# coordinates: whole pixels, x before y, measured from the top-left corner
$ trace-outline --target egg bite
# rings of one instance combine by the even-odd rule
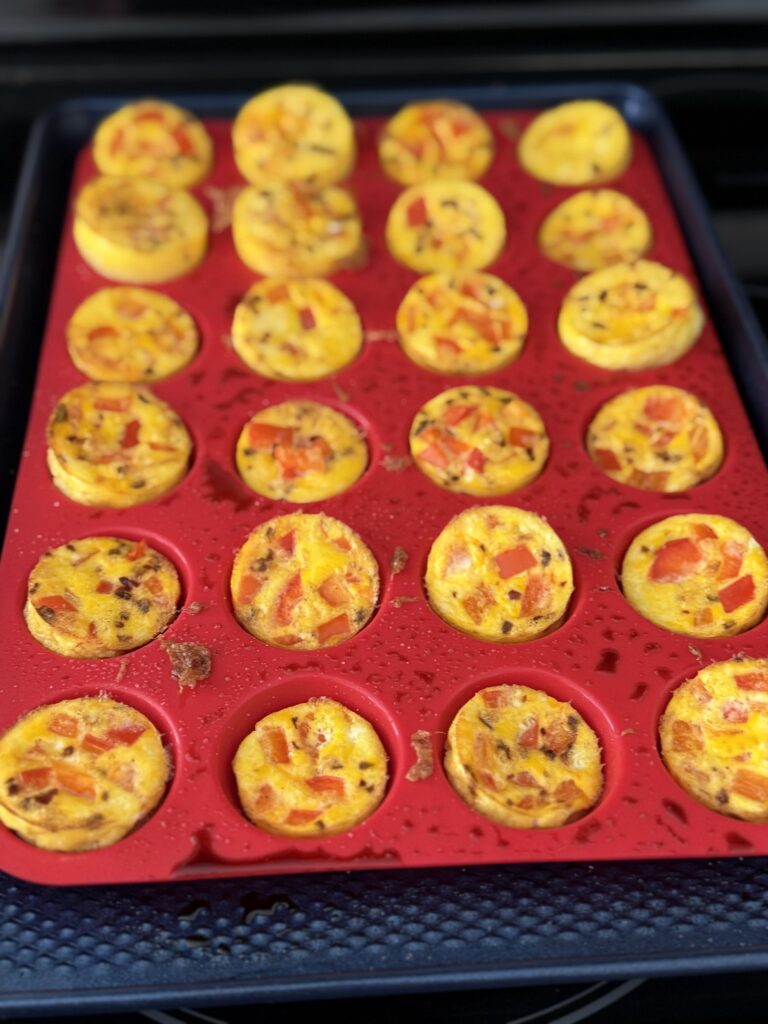
[[[473,810],[503,825],[522,829],[555,827],[569,823],[583,816],[597,803],[603,788],[600,745],[594,732],[571,705],[557,700],[543,692],[519,685],[499,685],[480,690],[463,706],[453,720],[448,731],[444,764],[449,780],[458,793]]]
[[[768,822],[768,659],[739,658],[707,665],[675,690],[660,721],[659,728],[662,757],[667,768],[677,783],[692,797],[705,806],[720,813],[753,822]]]
[[[74,540],[46,551],[29,575],[24,615],[29,631],[36,640],[51,651],[67,657],[89,659],[111,657],[142,646],[164,631],[176,615],[181,593],[179,577],[172,563],[162,554],[144,542],[109,536],[97,536]]]
[[[531,512],[508,506],[490,505],[469,508],[452,519],[433,543],[428,557],[425,581],[428,599],[434,611],[452,627],[485,642],[510,643],[532,640],[547,633],[559,623],[565,613],[573,587],[572,567],[568,554],[559,537],[543,518]]]
[[[147,717],[131,707],[104,696],[71,699],[38,708],[26,714],[0,737],[0,822],[31,844],[51,851],[74,852],[106,847],[123,838],[156,809],[166,790],[171,772],[170,758],[157,729]]]
[[[652,243],[652,230],[650,222],[643,210],[627,196],[610,188],[579,192],[560,203],[544,220],[539,231],[538,242],[545,256],[557,263],[580,272],[590,272],[618,263],[631,263],[645,255]]]
[[[268,407],[255,415],[246,423],[237,442],[236,461],[240,476],[251,489],[268,498],[300,503],[324,500],[345,491],[357,481],[365,470],[368,460],[367,446],[358,428],[349,418],[330,407],[315,402],[295,400]]]
[[[137,284],[161,283],[182,276],[196,267],[204,258],[208,242],[208,219],[202,207],[190,193],[147,178],[115,177],[99,177],[84,185],[76,200],[73,233],[77,248],[84,261],[99,274],[116,281]]]
[[[409,440],[411,454],[417,467],[435,483],[448,490],[483,497],[497,496],[517,490],[534,480],[541,472],[548,456],[549,440],[544,423],[535,409],[513,393],[499,388],[467,385],[446,390],[429,401],[420,409],[412,423]]]
[[[398,308],[396,326],[400,345],[411,360],[424,369],[447,374],[477,374],[493,372],[514,361],[521,352],[528,329],[527,310],[517,293],[500,279],[487,273],[475,272],[454,274],[439,273],[423,276],[412,285]]]
[[[670,364],[681,357],[696,343],[704,324],[704,315],[691,286],[681,274],[657,262],[640,260],[633,264],[621,263],[589,274],[574,285],[564,299],[558,318],[558,331],[563,345],[574,355],[598,367],[615,370],[637,370]]]
[[[363,241],[361,220],[355,199],[351,192],[338,186],[327,186],[312,192],[306,192],[296,185],[273,183],[245,188],[238,194],[233,207],[232,226],[234,244],[239,257],[245,265],[258,274],[270,277],[299,277],[328,275],[361,259]]]
[[[185,475],[192,448],[192,441],[183,423],[171,407],[159,399],[147,388],[137,385],[97,382],[90,382],[70,390],[59,400],[49,420],[47,432],[47,463],[54,483],[67,497],[81,504],[104,507],[123,508],[154,500],[173,488]]]
[[[269,89],[256,95],[241,108],[233,124],[232,137],[235,161],[240,172],[247,181],[255,185],[270,184],[275,181],[293,182],[312,189],[335,183],[347,177],[353,168],[356,156],[356,145],[353,125],[344,107],[331,95],[313,86],[300,84],[286,84]]]
[[[317,698],[273,713],[260,720],[240,745],[233,761],[240,802],[247,816],[255,825],[274,834],[293,837],[316,837],[348,831],[370,816],[383,799],[387,781],[387,755],[377,733],[368,721],[344,706],[327,698]]]
[[[320,278],[290,279],[272,278],[257,282],[248,291],[235,310],[232,328],[233,347],[242,360],[253,370],[265,377],[277,380],[314,381],[341,370],[355,359],[362,349],[363,331],[359,316],[350,300],[336,287]]]
[[[723,456],[723,439],[718,423],[709,409],[694,395],[679,388],[663,385],[652,385],[627,391],[606,402],[600,409],[587,430],[586,443],[590,459],[607,475],[618,482],[642,489],[670,493],[683,491],[693,487],[712,476],[720,466]]]
[[[744,632],[761,620],[768,605],[768,559],[762,547],[744,527],[728,517],[706,514],[685,514],[672,516],[653,524],[635,537],[624,556],[621,574],[621,583],[625,597],[633,608],[650,621],[672,632],[699,638],[723,637]]]
[[[527,173],[540,180],[554,185],[581,186],[605,182],[620,176],[630,164],[632,156],[632,141],[627,123],[615,108],[601,101],[591,100],[578,100],[559,105],[543,112],[530,123],[521,136],[518,148],[518,156],[521,164]]]
[[[494,156],[494,143],[491,131],[484,119],[470,107],[455,100],[432,100],[408,104],[390,119],[384,127],[378,143],[379,158],[384,172],[399,184],[410,186],[434,179],[474,180],[482,176],[488,168]]]
[[[481,270],[498,257],[505,243],[506,227],[504,215],[497,201],[487,190],[473,182],[434,180],[412,186],[401,193],[390,210],[386,225],[386,241],[391,254],[399,262],[419,273],[433,272],[456,273],[462,271]]]
[[[293,513],[268,520],[254,530],[236,555],[231,578],[231,591],[235,615],[243,627],[255,637],[274,646],[311,650],[333,646],[355,635],[372,616],[379,594],[379,571],[375,558],[356,532],[342,522],[322,513],[312,514]]]
[[[70,357],[78,370],[93,380],[119,382],[140,383],[163,379],[178,372],[186,366],[196,354],[199,341],[197,328],[191,316],[172,299],[162,293],[134,287],[104,288],[92,294],[77,308],[67,324],[67,345]]]
[[[123,106],[100,123],[93,140],[93,157],[100,174],[116,177],[143,177],[153,179],[173,188],[189,188],[199,183],[210,171],[213,159],[213,146],[210,137],[200,121],[191,113],[173,104],[152,98]]]

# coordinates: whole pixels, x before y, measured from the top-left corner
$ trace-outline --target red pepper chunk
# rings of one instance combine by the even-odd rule
[[[56,613],[76,612],[77,608],[68,600],[60,595],[47,595],[36,599],[33,603],[35,608],[47,607]]]
[[[120,443],[120,447],[124,449],[135,447],[138,444],[140,424],[138,420],[131,420],[125,427]]]
[[[290,753],[286,734],[282,728],[268,728],[263,731],[260,737],[260,740],[270,761],[275,764],[288,764],[290,761]]]
[[[500,689],[491,689],[489,690],[484,690],[481,695],[484,704],[490,708],[497,708],[506,704],[506,692]]]
[[[325,793],[335,796],[340,799],[343,799],[345,795],[345,784],[343,778],[339,777],[321,775],[312,777],[306,780],[306,784],[311,790],[317,793]]]
[[[419,197],[407,207],[407,222],[410,227],[417,227],[425,225],[428,221],[428,213],[426,203],[424,197]]]
[[[309,824],[320,816],[322,810],[300,809],[292,809],[285,820],[288,825],[298,825]]]
[[[54,775],[59,786],[71,794],[92,800],[96,798],[96,789],[92,778],[87,773],[61,765],[57,765],[54,770]]]
[[[607,472],[617,471],[622,468],[620,461],[612,450],[608,449],[594,449],[592,453],[595,461],[600,469]]]
[[[452,339],[444,337],[435,337],[434,342],[438,350],[438,354],[449,356],[460,353],[462,350],[461,345]]]
[[[554,791],[554,796],[556,800],[569,804],[582,801],[586,798],[582,789],[571,779],[567,779],[560,783]]]
[[[263,423],[251,422],[248,427],[248,441],[250,448],[271,450],[277,444],[291,445],[293,441],[294,428],[281,427]]]
[[[684,405],[681,399],[675,396],[669,397],[659,395],[651,397],[647,400],[644,406],[644,413],[649,419],[658,421],[658,420],[667,422],[680,420],[684,414]]]
[[[544,576],[535,575],[528,580],[521,605],[521,616],[526,617],[545,614],[549,610],[552,597],[549,582]]]
[[[94,402],[94,407],[98,410],[103,411],[126,412],[130,409],[130,396],[119,398],[101,397]]]
[[[267,297],[270,302],[276,303],[289,301],[290,297],[290,293],[287,284],[280,284],[270,289],[267,293]]]
[[[118,129],[115,133],[111,141],[109,148],[110,154],[114,156],[118,153],[122,146],[124,141],[124,133],[123,129]]]
[[[467,465],[477,473],[482,473],[488,458],[477,448],[473,448],[467,460]]]
[[[180,155],[186,156],[191,154],[194,150],[193,144],[183,127],[180,126],[175,128],[172,134],[178,148]]]
[[[310,308],[304,307],[299,310],[299,316],[302,328],[305,330],[310,330],[316,327],[316,321],[312,311]]]
[[[99,754],[112,749],[115,744],[110,740],[98,737],[90,733],[85,735],[81,745],[83,749],[91,753]]]
[[[702,523],[693,524],[692,531],[694,536],[700,539],[716,539],[718,535],[709,525]]]
[[[514,447],[519,447],[527,449],[532,449],[538,439],[539,435],[533,431],[518,427],[511,427],[508,432],[507,438],[509,443]]]
[[[52,770],[49,766],[24,770],[20,772],[17,777],[22,789],[26,791],[43,789],[50,785],[52,781]]]
[[[751,672],[749,673],[734,674],[734,679],[738,688],[744,690],[758,692],[768,692],[768,673],[760,672]]]
[[[441,448],[436,443],[432,443],[422,450],[417,457],[419,461],[432,465],[439,469],[446,469],[449,464],[449,459]]]
[[[523,722],[523,728],[518,737],[518,744],[521,748],[528,749],[534,749],[538,747],[539,741],[539,724],[537,719],[533,717],[528,717]]]
[[[77,736],[78,732],[78,721],[73,717],[62,713],[58,713],[53,716],[48,726],[49,731],[57,735],[72,738]]]
[[[453,426],[459,423],[478,408],[476,405],[467,405],[453,404],[448,407],[442,416],[443,422],[449,426]]]
[[[293,555],[295,551],[295,530],[291,530],[277,539],[276,543],[278,547],[289,555]]]
[[[735,793],[762,804],[768,803],[768,777],[747,769],[740,769],[736,772],[732,788]]]
[[[743,724],[747,722],[749,718],[749,710],[744,704],[738,701],[729,701],[722,707],[722,716],[725,721],[736,724]]]
[[[146,111],[138,113],[134,116],[133,120],[135,123],[148,122],[161,122],[165,120],[164,114],[160,111]]]
[[[302,583],[300,575],[297,573],[290,578],[281,592],[278,598],[276,613],[276,620],[279,625],[287,625],[290,623],[292,614],[295,607],[301,598],[303,593]]]
[[[113,584],[106,580],[100,580],[96,588],[96,592],[100,594],[107,594],[113,592]]]
[[[89,341],[93,341],[107,337],[117,337],[119,332],[114,327],[105,325],[94,328],[88,332],[88,337]]]
[[[537,564],[536,558],[525,545],[519,545],[514,548],[508,549],[495,556],[494,560],[502,579],[506,579],[528,570]]]
[[[730,613],[742,606],[753,598],[755,593],[755,587],[753,578],[750,574],[740,578],[733,583],[718,592],[718,596],[725,612]]]
[[[666,542],[657,552],[649,571],[649,578],[656,582],[666,583],[671,582],[678,582],[695,573],[699,568],[703,559],[701,551],[693,541],[687,538],[682,538]]]
[[[154,575],[144,580],[143,584],[149,592],[156,596],[163,594],[163,586],[161,581]]]
[[[739,543],[729,540],[723,546],[722,552],[723,560],[717,575],[717,580],[722,580],[737,577],[740,570],[745,552],[745,547]]]
[[[349,594],[337,577],[332,575],[323,581],[318,588],[318,592],[323,599],[332,606],[338,607],[349,603]]]
[[[107,730],[107,738],[112,741],[115,745],[121,745],[130,746],[134,745],[137,741],[146,731],[145,727],[137,724],[133,725],[128,725]]]
[[[663,471],[645,472],[634,467],[628,480],[628,484],[644,490],[664,491],[670,475],[668,471]]]
[[[132,547],[126,555],[127,559],[131,561],[135,561],[145,556],[147,551],[146,543],[142,540],[134,543]]]
[[[319,625],[317,629],[317,637],[320,642],[324,643],[336,636],[340,636],[348,633],[351,628],[347,614],[344,613],[332,619]]]

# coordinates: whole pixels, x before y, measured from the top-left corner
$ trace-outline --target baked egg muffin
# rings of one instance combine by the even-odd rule
[[[150,501],[166,493],[182,479],[186,472],[192,448],[191,437],[177,414],[147,388],[137,385],[99,382],[90,382],[72,389],[59,400],[49,420],[47,434],[47,462],[54,484],[70,499],[81,504],[104,507],[123,508]]]
[[[474,272],[454,274],[438,273],[423,276],[412,285],[398,308],[396,323],[399,342],[407,357],[424,369],[447,374],[479,374],[493,372],[513,362],[521,352],[528,329],[527,310],[517,293],[500,279],[487,273]]]
[[[0,821],[24,840],[43,849],[62,852],[77,852],[105,847],[122,839],[156,809],[166,790],[171,772],[170,759],[159,732],[149,719],[135,709],[104,696],[75,698],[40,707],[26,714],[0,737]]]
[[[541,691],[518,685],[498,685],[481,690],[463,706],[453,720],[448,731],[444,764],[448,778],[456,791],[473,810],[505,826],[524,829],[557,827],[574,821],[586,814],[598,801],[603,787],[600,744],[594,732],[570,704],[561,702]]]
[[[181,189],[175,189],[157,180],[139,177],[103,177],[94,178],[82,188],[76,200],[73,233],[77,248],[85,262],[98,273],[114,281],[137,284],[161,283],[182,276],[196,267],[204,259],[208,242],[208,220],[203,208],[192,195]]]
[[[433,543],[428,557],[425,584],[430,605],[437,614],[454,628],[486,642],[511,643],[532,640],[547,633],[559,623],[565,613],[573,587],[572,564],[562,541],[544,519],[534,513],[508,506],[490,505],[469,508],[452,519]]]
[[[253,370],[265,377],[277,380],[310,381],[318,380],[342,369],[354,360],[362,349],[363,331],[359,316],[350,300],[333,285],[319,278],[292,279],[272,278],[258,282],[251,287],[236,308],[232,328],[233,347],[242,360]]]
[[[74,540],[45,552],[29,575],[24,615],[29,631],[36,640],[51,651],[67,657],[88,659],[111,657],[142,646],[164,631],[176,615],[181,593],[179,577],[172,563],[163,555],[143,542],[108,536],[94,536]]]
[[[543,112],[530,123],[521,136],[518,149],[519,160],[526,172],[539,180],[555,185],[568,186],[581,186],[601,183],[619,177],[629,165],[632,157],[631,135],[627,123],[615,108],[601,101],[593,100],[579,100],[564,103]]]
[[[635,537],[624,557],[621,573],[621,583],[625,597],[633,608],[646,618],[669,631],[698,638],[721,637],[741,633],[761,621],[768,605],[768,559],[762,547],[745,528],[733,520],[723,516],[699,513],[672,516],[653,524]]]
[[[335,645],[355,635],[371,619],[379,594],[379,572],[376,560],[357,533],[344,523],[323,513],[311,514],[294,513],[267,520],[254,530],[236,555],[231,580],[231,591],[235,615],[243,627],[255,637],[274,646],[311,650]]]
[[[271,833],[293,837],[316,837],[348,831],[370,816],[383,799],[387,781],[387,755],[379,737],[369,722],[351,710],[328,698],[318,698],[273,713],[260,720],[238,748],[233,764],[241,804],[247,816],[254,824]]]
[[[246,423],[237,442],[236,459],[239,473],[249,488],[270,499],[304,503],[328,499],[348,489],[362,476],[368,461],[367,446],[357,426],[346,416],[332,408],[312,401],[293,400],[267,407],[256,414]]]
[[[578,192],[562,202],[547,215],[540,228],[538,238],[540,248],[550,260],[580,272],[590,272],[618,263],[631,263],[645,255],[652,243],[652,230],[649,219],[641,208],[627,196],[610,188]]]
[[[500,388],[466,385],[446,390],[430,400],[419,410],[411,426],[409,442],[411,454],[417,467],[435,483],[449,490],[481,497],[497,496],[514,491],[528,484],[542,472],[549,450],[549,439],[542,419],[533,407],[514,394]]]
[[[691,286],[681,274],[659,263],[641,259],[633,264],[621,263],[589,274],[574,285],[563,300],[558,320],[558,331],[563,345],[574,355],[598,367],[616,370],[637,370],[666,365],[682,357],[697,341],[704,325],[704,315]]]
[[[663,385],[651,385],[622,393],[604,404],[588,427],[586,441],[589,457],[606,475],[619,482],[642,489],[670,493],[684,491],[711,477],[720,466],[723,456],[723,439],[718,423],[708,408],[694,395],[679,388]]]
[[[496,200],[488,191],[473,182],[432,180],[409,188],[402,192],[391,208],[386,225],[386,241],[391,254],[399,262],[418,273],[437,272],[452,273],[483,269],[498,257],[505,243],[506,229],[504,214]]]

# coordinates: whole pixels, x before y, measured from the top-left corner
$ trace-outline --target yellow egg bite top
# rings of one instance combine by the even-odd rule
[[[252,370],[269,379],[314,381],[346,367],[360,352],[363,340],[362,324],[353,304],[338,288],[319,278],[296,279],[272,278],[258,282],[252,286],[236,308],[232,328],[232,340],[235,351]]]
[[[728,517],[705,514],[685,514],[670,517],[654,524],[635,536],[624,558],[621,579],[624,595],[635,610],[654,623],[673,632],[700,638],[725,636],[743,632],[761,620],[768,605],[768,559],[762,547],[744,527]]]
[[[252,532],[236,556],[231,579],[231,590],[235,614],[246,630],[259,639],[276,646],[312,650],[337,644],[357,633],[372,616],[379,593],[379,572],[375,558],[356,532],[342,522],[324,514],[293,513],[265,521]]]
[[[368,462],[367,446],[356,425],[343,414],[327,406],[312,401],[288,401],[267,408],[254,415],[244,426],[237,443],[236,460],[239,473],[249,488],[270,499],[302,503],[324,500],[345,491],[360,478]]]
[[[103,696],[66,700],[30,711],[0,737],[0,821],[29,842],[48,850],[71,852],[105,847],[124,837],[156,808],[163,796],[170,776],[170,759],[155,726],[140,711]]]
[[[498,388],[467,385],[446,390],[425,404],[414,418],[410,433],[410,450],[416,464],[432,481],[449,490],[485,497],[505,494],[525,486],[542,472],[549,450],[549,439],[542,419],[533,407],[512,393]]]
[[[604,404],[592,421],[587,431],[587,449],[593,462],[612,479],[641,489],[672,493],[691,488],[712,476],[720,466],[723,456],[723,438],[718,424],[711,412],[696,396],[679,388],[663,385],[652,385],[624,392]]]
[[[666,365],[678,359],[690,349],[699,337],[704,324],[704,316],[691,286],[681,274],[656,262],[640,260],[632,265],[621,263],[588,275],[574,285],[564,299],[558,319],[558,330],[562,343],[573,354],[599,367],[617,370],[634,370]]]
[[[269,184],[274,181],[295,182],[311,188],[332,184],[345,178],[354,166],[356,149],[353,125],[343,106],[329,94],[313,86],[288,84],[269,89],[252,98],[242,107],[233,124],[232,135],[235,160],[240,173],[253,185]]]
[[[196,267],[205,256],[208,239],[208,220],[203,208],[193,196],[181,189],[174,189],[158,181],[140,177],[99,177],[86,184],[77,196],[73,229],[74,239],[81,256],[98,273],[115,281],[139,284],[160,283],[181,276]]]
[[[662,755],[666,766],[674,778],[695,800],[720,813],[755,822],[768,822],[768,659],[736,658],[728,661],[711,664],[676,689],[661,719],[659,727]]]
[[[498,257],[505,243],[506,229],[504,215],[495,198],[486,190],[473,182],[434,180],[405,189],[391,207],[386,226],[386,241],[392,256],[407,267],[420,273],[439,271],[447,273],[482,269]]]
[[[436,613],[453,627],[487,642],[519,642],[533,639],[546,633],[563,618],[573,587],[572,569],[568,555],[559,537],[543,518],[531,512],[508,506],[490,505],[467,509],[453,518],[433,543],[428,558],[425,582],[429,601]]]
[[[355,198],[347,189],[329,185],[309,193],[294,185],[274,184],[246,187],[238,195],[233,206],[232,227],[234,243],[239,259],[254,272],[267,276],[303,277],[328,275],[359,260],[362,246],[362,226]]]
[[[477,112],[465,104],[451,100],[433,100],[408,104],[388,121],[380,137],[378,146],[381,165],[386,174],[402,185],[413,185],[432,179],[475,180],[485,173],[494,155],[493,136],[487,124]]]
[[[172,408],[144,387],[127,384],[91,382],[72,389],[59,400],[48,423],[47,463],[54,483],[68,497],[82,504],[118,508],[128,507],[155,499],[170,490],[185,474],[192,447],[192,441],[184,425]]]
[[[67,325],[67,343],[70,356],[76,367],[89,378],[102,381],[149,382],[165,378],[184,368],[195,355],[198,345],[198,332],[192,317],[172,299],[162,293],[134,287],[114,287],[100,290],[90,295],[75,311]]]
[[[616,263],[632,263],[647,252],[653,242],[650,222],[642,209],[628,196],[610,189],[579,192],[560,203],[544,220],[539,231],[538,241],[543,252],[550,259],[571,269],[582,272],[598,270]]]
[[[103,658],[134,649],[150,641],[166,628],[175,616],[180,596],[180,582],[175,568],[168,559],[143,541],[134,541],[108,536],[96,536],[76,540],[46,551],[30,573],[24,615],[31,634],[45,647],[64,656],[78,658]]]
[[[418,365],[433,372],[471,374],[489,373],[509,364],[519,356],[528,330],[528,316],[525,306],[516,292],[497,277],[486,273],[475,272],[454,275],[441,273],[426,275],[415,282],[404,297],[397,312],[396,325],[400,343],[407,356]]]
[[[365,820],[383,800],[387,779],[387,756],[379,737],[369,722],[334,700],[319,698],[275,712],[262,719],[240,745],[233,762],[240,800],[247,817],[256,825],[275,834],[296,837],[316,837],[347,831]]]
[[[562,104],[543,112],[524,131],[519,141],[518,155],[523,168],[535,178],[555,185],[576,186],[600,183],[618,177],[628,166],[632,157],[632,144],[629,129],[621,114],[613,107],[597,100],[579,100]]]
[[[197,184],[209,173],[213,159],[213,147],[211,139],[200,121],[192,114],[170,103],[153,99],[148,99],[123,106],[101,122],[95,134],[93,144],[93,157],[99,172],[105,175],[130,177],[139,176],[153,179],[175,188],[187,188]]]
[[[543,828],[560,826],[580,818],[597,803],[603,787],[600,746],[596,735],[569,703],[563,703],[540,691],[518,685],[500,685],[481,690],[463,706],[451,723],[446,741],[445,768],[450,781],[459,794],[474,810],[503,825],[518,828]]]

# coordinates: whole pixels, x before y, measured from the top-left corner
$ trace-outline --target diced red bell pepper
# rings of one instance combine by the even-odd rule
[[[123,433],[120,443],[121,448],[126,449],[134,447],[138,444],[140,424],[138,420],[133,420],[128,422],[125,427]]]
[[[648,398],[644,406],[644,413],[651,420],[670,422],[678,421],[684,416],[685,410],[683,401],[675,396],[664,396],[658,395]]]
[[[145,556],[147,552],[146,543],[142,540],[135,542],[134,543],[126,556],[128,560],[135,561]]]
[[[525,545],[517,545],[516,547],[503,551],[494,557],[501,579],[506,579],[528,570],[537,564],[537,559]]]
[[[592,454],[597,464],[600,469],[607,472],[620,470],[622,466],[620,461],[613,451],[609,449],[594,449]]]
[[[175,452],[179,449],[175,446],[155,441],[148,441],[147,444],[151,451]]]
[[[549,582],[544,576],[534,575],[528,579],[521,606],[521,615],[525,617],[544,614],[549,611],[552,597]]]
[[[50,785],[52,781],[52,770],[49,766],[24,770],[20,772],[17,777],[23,790],[27,791],[44,789]]]
[[[768,802],[768,777],[748,769],[739,769],[735,774],[732,788],[733,792],[764,805]]]
[[[51,720],[48,726],[49,731],[57,735],[72,738],[77,736],[78,732],[78,722],[74,717],[61,713],[56,713]]]
[[[768,673],[758,672],[739,673],[734,675],[734,679],[738,688],[743,690],[757,692],[768,692]]]
[[[422,450],[417,457],[419,461],[432,465],[440,469],[446,469],[449,464],[449,460],[442,448],[435,443],[432,443]]]
[[[504,690],[500,689],[485,689],[481,694],[483,702],[488,708],[497,708],[506,704],[506,694]]]
[[[444,337],[435,337],[434,342],[439,354],[447,356],[458,354],[462,351],[460,344],[450,338]]]
[[[116,745],[113,741],[105,738],[98,737],[89,733],[84,737],[81,745],[83,749],[91,753],[98,754],[102,753],[111,749]]]
[[[278,597],[276,613],[276,622],[280,625],[286,625],[290,624],[292,614],[295,607],[302,597],[303,589],[300,574],[296,573],[289,580],[286,584]]]
[[[76,612],[77,608],[71,602],[61,595],[48,595],[40,597],[36,597],[33,603],[36,610],[44,606],[56,613]]]
[[[712,610],[709,606],[697,610],[694,615],[694,626],[699,627],[710,625],[713,621],[714,616]]]
[[[700,567],[703,560],[702,554],[698,546],[691,540],[687,538],[681,538],[666,542],[656,553],[649,572],[649,578],[657,582],[678,582],[695,573]]]
[[[709,432],[706,426],[698,425],[691,431],[690,437],[691,451],[695,461],[698,462],[706,455],[709,448]]]
[[[255,796],[252,800],[251,805],[252,809],[257,812],[263,812],[273,803],[274,793],[272,787],[268,784],[262,784],[259,788]]]
[[[672,734],[672,749],[677,752],[684,753],[696,753],[703,749],[703,743],[701,739],[701,730],[700,726],[690,723],[681,719],[675,719],[672,724],[671,730]]]
[[[277,546],[283,551],[290,555],[293,555],[295,551],[295,541],[296,537],[295,530],[290,530],[276,540]]]
[[[533,448],[539,436],[536,432],[524,428],[516,427],[510,427],[508,433],[507,438],[509,443],[514,447],[521,447],[527,449]]]
[[[124,133],[123,129],[118,129],[115,133],[112,139],[109,147],[109,151],[112,156],[115,156],[120,150],[124,141]]]
[[[288,825],[301,825],[310,823],[319,817],[322,812],[320,809],[315,810],[307,809],[292,809],[285,820]]]
[[[744,545],[728,539],[723,546],[722,551],[723,559],[717,575],[718,580],[730,579],[736,577],[740,571],[744,555],[746,550]]]
[[[569,804],[584,801],[586,796],[582,789],[570,778],[558,784],[553,794],[556,800]]]
[[[136,724],[113,728],[107,729],[107,738],[117,745],[133,746],[146,731],[146,727]]]
[[[94,403],[94,407],[101,411],[127,412],[130,407],[130,396],[122,397],[104,397],[96,399]]]
[[[116,312],[121,316],[130,319],[135,319],[142,315],[147,309],[147,305],[128,296],[122,295],[114,307]]]
[[[518,744],[521,748],[528,749],[534,749],[538,747],[539,741],[539,721],[534,717],[530,716],[523,721],[523,727],[518,737]]]
[[[267,755],[272,764],[286,764],[290,763],[290,752],[287,739],[285,732],[282,728],[267,728],[261,734],[260,739]]]
[[[291,647],[301,642],[301,637],[294,634],[282,634],[284,635],[274,636],[274,643],[280,646]]]
[[[160,111],[144,111],[136,114],[133,119],[134,123],[151,122],[161,122],[165,120],[164,114]]]
[[[270,302],[276,303],[288,301],[290,300],[290,293],[287,285],[283,283],[269,289],[267,293],[267,297]]]
[[[316,321],[313,313],[310,308],[304,307],[299,310],[299,316],[302,328],[305,330],[310,330],[316,327]]]
[[[93,800],[96,796],[96,789],[93,779],[87,773],[62,765],[57,765],[54,770],[55,779],[61,788],[74,795]]]
[[[697,523],[692,526],[692,532],[695,537],[699,539],[716,539],[718,535],[715,530],[711,528],[708,524],[701,523]]]
[[[349,632],[351,628],[347,614],[344,613],[318,626],[317,631],[318,640],[323,643],[336,636],[340,636]]]
[[[423,197],[419,197],[407,207],[407,222],[410,227],[417,227],[425,225],[428,221],[428,213],[426,203]]]
[[[443,422],[449,426],[455,426],[463,420],[477,409],[477,405],[471,405],[451,404],[445,411],[442,416]]]
[[[725,613],[731,613],[748,602],[754,597],[755,591],[754,579],[751,575],[745,575],[717,593]]]
[[[116,337],[119,332],[112,326],[105,325],[94,328],[88,332],[88,340],[93,341],[107,337]]]
[[[743,724],[747,722],[749,717],[749,710],[744,704],[738,701],[727,701],[722,709],[722,716],[725,721],[735,724]]]
[[[182,126],[175,128],[172,134],[178,148],[180,155],[185,156],[190,155],[194,150],[193,143]]]
[[[481,583],[465,598],[460,602],[473,622],[477,625],[481,623],[485,610],[497,603],[492,592],[486,585]]]
[[[546,746],[558,754],[564,753],[571,747],[576,737],[576,730],[571,727],[565,718],[556,718],[546,726]]]
[[[646,472],[633,467],[627,482],[632,486],[645,490],[660,491],[664,491],[669,478],[669,471],[660,471]]]
[[[98,584],[97,583],[96,592],[100,594],[107,594],[112,592],[114,588],[112,583],[106,580],[101,579]]]
[[[467,460],[467,465],[477,473],[482,473],[487,462],[487,457],[477,448],[473,448]]]
[[[291,445],[294,437],[294,428],[281,427],[259,422],[251,422],[248,427],[248,443],[251,448],[271,450],[275,445]]]
[[[326,793],[335,796],[340,799],[343,799],[345,795],[345,784],[343,778],[334,776],[319,775],[306,779],[307,786],[316,793]]]
[[[153,595],[158,596],[163,593],[163,586],[158,577],[153,575],[143,580],[143,586]]]
[[[318,588],[318,592],[323,599],[332,606],[338,607],[349,603],[349,594],[343,585],[336,576],[332,575],[323,581]]]

